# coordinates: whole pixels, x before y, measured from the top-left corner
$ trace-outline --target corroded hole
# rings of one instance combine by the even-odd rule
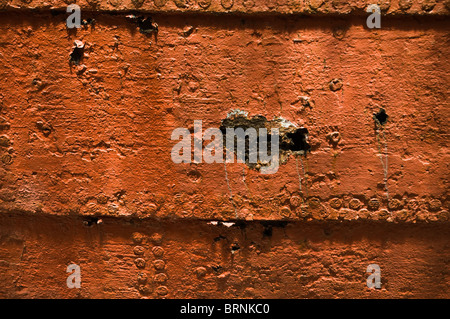
[[[231,128],[235,130],[241,128],[245,133],[245,162],[250,168],[258,170],[265,165],[260,160],[259,154],[250,153],[251,151],[258,152],[262,144],[262,137],[266,138],[267,155],[272,157],[272,139],[275,137],[271,135],[273,127],[279,129],[279,163],[282,164],[286,163],[290,155],[305,155],[311,148],[308,142],[308,129],[303,127],[297,127],[293,124],[281,118],[277,118],[273,120],[269,120],[265,117],[260,115],[249,117],[243,114],[233,114],[222,121],[220,128],[223,135],[223,144],[226,148],[227,140],[227,128]],[[234,139],[234,155],[238,155],[238,138],[235,134]],[[256,132],[256,137],[252,139],[248,132],[253,128]],[[250,147],[251,142],[256,143],[258,147]],[[257,162],[253,161],[252,158],[258,158]]]
[[[382,107],[377,113],[374,113],[374,120],[383,125],[384,124],[387,122],[388,116],[386,112]]]

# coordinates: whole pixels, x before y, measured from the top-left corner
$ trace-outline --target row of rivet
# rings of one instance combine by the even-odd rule
[[[152,254],[157,259],[153,261],[152,265],[156,272],[156,273],[153,277],[153,282],[159,285],[155,290],[158,296],[163,297],[168,294],[168,288],[164,285],[168,279],[167,275],[165,271],[166,266],[165,262],[162,258],[164,255],[164,249],[160,246],[162,242],[162,236],[156,233],[151,236],[150,240],[156,245],[152,249]],[[134,254],[138,257],[134,261],[135,265],[140,271],[137,278],[138,284],[138,290],[143,294],[148,294],[149,291],[146,285],[148,280],[148,275],[143,271],[146,267],[147,262],[144,257],[145,251],[146,250],[144,246],[146,237],[142,234],[137,232],[132,235],[133,242],[137,245],[133,249]]]

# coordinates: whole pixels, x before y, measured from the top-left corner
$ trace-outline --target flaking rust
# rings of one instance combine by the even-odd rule
[[[149,16],[143,17],[145,16],[138,16],[131,14],[133,15],[127,15],[126,18],[136,23],[138,27],[140,32],[144,34],[155,34],[155,36],[158,32],[159,28],[157,23],[153,21],[153,18]]]
[[[265,129],[267,133],[267,142],[268,154],[271,155],[271,139],[276,137],[271,134],[272,129],[278,129],[279,135],[279,164],[285,164],[291,155],[298,156],[305,156],[312,149],[308,143],[308,129],[303,127],[299,127],[293,123],[283,118],[279,117],[269,121],[265,116],[257,115],[249,117],[247,112],[239,110],[235,110],[230,112],[226,118],[221,123],[220,130],[222,131],[224,140],[223,142],[226,146],[226,136],[227,128],[235,129],[238,128],[242,128],[245,132],[249,129],[255,129],[258,135],[261,133],[259,129]],[[249,142],[247,137],[246,144],[246,156],[245,161],[247,166],[256,170],[260,170],[261,166],[268,165],[259,161],[256,163],[251,163],[249,160]]]

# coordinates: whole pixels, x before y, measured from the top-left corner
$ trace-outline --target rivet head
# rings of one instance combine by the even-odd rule
[[[8,137],[3,135],[4,136],[0,136],[0,147],[6,147],[10,146],[11,143],[9,138]]]
[[[134,247],[133,251],[135,255],[143,255],[145,251],[145,248],[141,246],[138,246]]]
[[[234,4],[234,0],[221,0],[221,4],[224,9],[228,10],[232,8]]]
[[[354,198],[350,200],[349,204],[349,208],[353,209],[354,210],[358,210],[362,205],[361,201],[359,199],[355,198]]]
[[[151,240],[153,244],[158,245],[160,245],[162,242],[163,237],[162,235],[158,233],[154,233],[154,235],[153,233],[150,239]]]
[[[144,236],[144,235],[138,232],[134,232],[132,235],[132,239],[134,243],[139,244],[143,242]]]
[[[309,208],[314,209],[319,209],[321,206],[320,199],[316,198],[311,198],[308,200],[308,204]]]
[[[238,213],[237,218],[240,219],[245,219],[249,214],[250,216],[250,211],[246,208],[242,208]]]
[[[102,194],[100,194],[97,198],[97,202],[100,204],[106,204],[108,201],[108,197],[106,195]]]
[[[93,7],[97,7],[99,4],[100,0],[87,0],[88,4]]]
[[[8,123],[7,119],[3,118],[5,117],[0,117],[0,130],[8,130],[10,128],[10,124]],[[3,0],[0,0],[0,9],[1,7],[1,1]]]
[[[385,12],[389,10],[390,6],[390,0],[378,0],[377,3],[377,4],[380,8],[381,11]]]
[[[409,211],[405,209],[398,211],[395,216],[397,220],[402,222],[407,220],[407,219],[409,215]]]
[[[189,3],[185,0],[173,0],[173,1],[178,8],[185,8],[189,7]]]
[[[346,29],[342,28],[336,28],[334,29],[333,30],[333,35],[336,39],[341,40],[345,37],[346,33]]]
[[[397,210],[403,207],[402,202],[398,199],[395,198],[390,200],[388,205],[389,209],[393,210]]]
[[[155,282],[161,284],[167,281],[167,279],[168,279],[166,274],[164,273],[158,273],[160,274],[156,274],[153,279],[154,281]]]
[[[142,258],[136,258],[134,262],[137,268],[145,268],[145,260]]]
[[[296,212],[299,217],[304,218],[308,218],[312,215],[311,214],[308,210],[308,205],[302,205],[296,209]]]
[[[335,209],[338,209],[342,207],[342,200],[339,198],[334,198],[330,200],[330,203],[329,201],[331,207]]]
[[[342,80],[340,79],[334,79],[329,82],[329,87],[331,91],[336,91],[340,90],[343,86]]]
[[[363,208],[358,211],[358,217],[362,219],[368,219],[370,215],[369,211],[367,209]]]
[[[422,3],[422,10],[426,12],[429,12],[433,10],[436,4],[436,1],[434,0],[424,0]]]
[[[279,213],[280,213],[281,216],[287,218],[291,216],[291,209],[289,207],[285,206],[281,208]]]
[[[206,9],[211,5],[211,0],[199,0],[198,3],[198,4],[201,8]]]
[[[159,8],[164,6],[167,2],[167,0],[153,0],[155,6]]]
[[[142,284],[138,286],[138,289],[140,293],[146,295],[151,293],[151,288],[144,284]]]
[[[118,7],[122,4],[122,0],[108,0],[108,1],[112,6],[117,8]]]
[[[341,210],[340,211],[339,217],[345,220],[355,220],[359,218],[359,217],[356,211],[346,208],[345,208]]]
[[[417,210],[419,207],[419,202],[417,200],[413,199],[409,201],[407,205],[410,210]]]
[[[317,10],[324,2],[324,0],[309,0],[308,3],[309,3],[309,7],[314,10]]]
[[[254,0],[243,0],[243,6],[247,9],[248,9],[252,8],[255,4]]]
[[[441,201],[437,199],[434,199],[430,201],[429,206],[430,211],[438,211],[441,207]]]
[[[336,145],[340,142],[341,138],[340,133],[336,131],[337,132],[332,132],[327,135],[327,138],[330,144]]]
[[[131,1],[136,8],[140,8],[144,3],[145,0],[133,0]]]
[[[290,201],[290,205],[293,207],[298,207],[301,203],[302,205],[302,200],[299,196],[293,195],[295,196],[291,196]]]
[[[388,219],[391,215],[388,210],[384,209],[381,209],[378,213],[378,219],[380,220],[384,220]]]
[[[207,271],[208,270],[204,267],[199,267],[195,269],[195,272],[198,278],[201,278],[205,276]]]
[[[422,221],[426,221],[428,217],[428,212],[423,210],[418,210],[420,211],[417,211],[415,216],[416,218],[416,220]]]
[[[380,203],[378,199],[377,198],[373,198],[369,200],[368,205],[369,210],[375,211],[376,210],[380,207]]]
[[[161,296],[164,296],[168,294],[168,288],[165,286],[160,286],[156,288],[156,293]]]
[[[412,0],[400,0],[399,2],[399,6],[402,11],[406,11],[411,8],[412,4]]]
[[[450,219],[450,215],[448,211],[444,210],[441,210],[437,215],[438,219],[441,221],[448,221]]]
[[[109,205],[108,206],[108,212],[111,214],[116,214],[118,212],[119,208],[119,206],[117,204],[113,203]]]
[[[139,272],[137,280],[139,284],[145,284],[147,282],[148,278],[147,274],[143,272]]]
[[[164,254],[164,249],[160,246],[155,246],[154,248],[153,246],[152,252],[155,257],[162,257]]]
[[[156,270],[161,271],[165,269],[165,262],[162,260],[155,260],[153,263],[153,265],[155,269]]]
[[[11,164],[12,162],[12,156],[9,154],[6,154],[2,155],[1,159],[4,164]]]

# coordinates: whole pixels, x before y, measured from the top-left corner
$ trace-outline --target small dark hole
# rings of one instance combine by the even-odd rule
[[[94,25],[95,23],[95,19],[91,18],[87,18],[86,20],[82,20],[81,24],[85,26],[90,25]]]
[[[287,151],[289,150],[295,152],[302,151],[306,152],[310,150],[310,146],[307,142],[307,138],[308,130],[305,128],[300,128],[292,132],[288,133],[287,132],[286,137],[290,140],[286,142],[282,142],[280,146],[280,149]]]
[[[222,271],[223,269],[224,268],[219,265],[216,265],[211,267],[213,271],[217,274],[220,274]]]
[[[88,217],[83,220],[83,225],[88,227],[92,227],[93,225],[97,224],[99,219],[95,217]]]
[[[273,231],[272,226],[267,226],[264,228],[263,235],[265,237],[271,237],[273,233]]]
[[[137,22],[139,29],[140,32],[145,34],[149,33],[158,32],[158,25],[155,23],[154,23],[152,18],[150,17],[137,17]]]
[[[223,240],[227,238],[221,235],[219,235],[219,236],[214,238],[214,241],[217,242],[221,240]]]
[[[231,246],[231,250],[234,251],[236,251],[240,249],[240,246],[236,243],[235,243]]]
[[[381,108],[378,113],[374,113],[374,119],[380,123],[381,125],[385,124],[388,118],[388,116],[383,108]]]
[[[75,47],[70,55],[70,61],[77,65],[80,63],[81,59],[83,56],[84,52],[84,48],[81,48]]]

